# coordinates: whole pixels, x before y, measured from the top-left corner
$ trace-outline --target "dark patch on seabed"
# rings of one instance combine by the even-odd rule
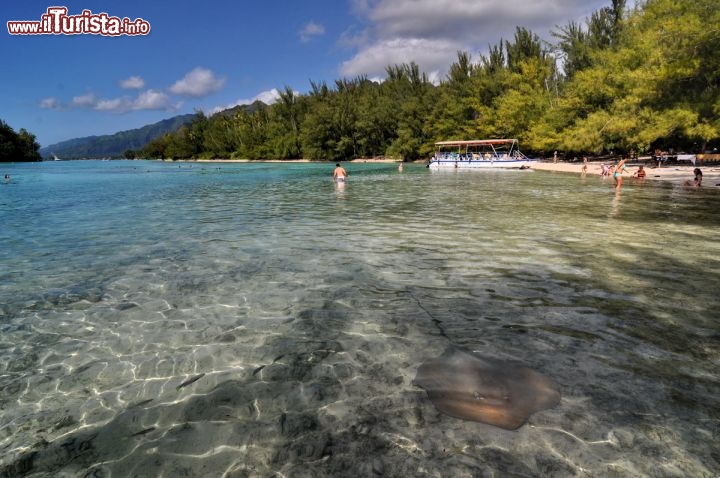
[[[432,320],[417,321],[416,317],[425,314],[421,308],[412,305],[402,314],[377,322],[384,340],[363,339],[347,331],[359,309],[367,313],[375,302],[344,305],[331,298],[315,307],[299,310],[282,335],[269,336],[259,349],[268,361],[187,400],[173,403],[166,397],[144,400],[127,407],[106,424],[72,432],[52,442],[41,440],[0,470],[1,477],[56,476],[60,473],[77,473],[82,476],[196,476],[203,469],[191,458],[224,447],[235,456],[224,476],[415,476],[420,468],[434,474],[481,473],[488,467],[482,463],[502,463],[505,471],[530,475],[532,470],[502,450],[486,450],[473,458],[453,450],[434,449],[433,440],[423,440],[409,429],[436,429],[442,420],[420,392],[409,384],[417,365],[408,361],[392,362],[392,349],[410,347],[408,323],[445,342]],[[184,380],[174,391],[202,384],[202,373]],[[337,298],[350,297],[348,288],[336,293]],[[386,295],[396,297],[399,291],[388,288]]]
[[[578,469],[572,461],[574,448],[600,462],[609,457],[620,461],[626,451],[652,457],[667,450],[657,442],[671,439],[673,433],[684,433],[686,443],[699,443],[703,437],[692,431],[662,431],[651,418],[668,410],[650,410],[634,399],[623,377],[615,386],[597,383],[590,400],[595,402],[594,413],[578,404],[588,395],[569,384],[588,383],[581,375],[599,373],[584,366],[600,353],[605,329],[593,326],[588,308],[563,308],[564,321],[550,328],[524,325],[537,320],[538,309],[530,313],[525,306],[488,303],[485,312],[472,311],[465,299],[441,298],[431,289],[399,289],[386,286],[374,300],[352,299],[348,288],[343,288],[315,307],[298,309],[281,334],[268,336],[258,348],[265,361],[199,395],[177,402],[166,396],[143,400],[127,407],[104,425],[75,431],[49,443],[40,438],[34,446],[0,469],[0,477],[49,477],[64,474],[87,477],[118,476],[223,476],[231,477],[280,476],[292,477],[325,476],[578,476]],[[427,338],[428,350],[417,350],[417,357],[433,357],[431,350],[449,343],[471,343],[481,348],[488,344],[504,344],[510,355],[547,357],[534,365],[558,376],[568,400],[555,409],[535,415],[517,432],[443,416],[410,381],[418,367],[409,357],[394,361],[394,351],[417,348],[419,336]],[[549,347],[577,349],[576,362],[551,365],[552,356],[539,350]],[[357,315],[375,314],[373,334],[362,336],[350,330]],[[496,307],[514,308],[517,327],[493,320]],[[194,457],[210,453],[220,459],[226,452],[228,468],[220,471]],[[177,392],[202,385],[204,374],[196,374],[171,389]],[[378,301],[403,301],[390,318],[374,307]],[[590,476],[624,476],[628,468],[597,467],[604,473]],[[546,448],[529,446],[536,440],[544,440],[559,451],[549,454]],[[708,453],[706,467],[711,470],[718,464],[718,451]],[[648,394],[662,394],[661,389],[648,388]],[[597,417],[603,409],[609,414],[600,422]],[[607,376],[601,383],[613,384],[613,376]],[[561,367],[569,368],[570,376],[559,373]],[[485,321],[483,328],[472,326],[478,321]],[[571,323],[578,333],[567,333]],[[552,307],[543,309],[549,315],[555,313]],[[605,447],[595,453],[590,447]],[[657,476],[683,476],[661,473]]]

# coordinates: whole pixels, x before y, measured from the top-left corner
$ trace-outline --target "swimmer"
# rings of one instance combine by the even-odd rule
[[[345,182],[346,178],[348,175],[347,171],[338,163],[336,163],[336,167],[332,175],[334,180],[339,183],[341,182]]]
[[[646,171],[644,170],[644,166],[640,165],[638,169],[633,175],[633,176],[641,181],[645,179],[646,175]]]
[[[685,183],[686,186],[699,187],[701,187],[703,174],[700,168],[695,168],[694,171],[694,178],[692,181],[688,180]]]

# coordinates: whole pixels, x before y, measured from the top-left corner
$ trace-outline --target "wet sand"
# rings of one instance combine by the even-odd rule
[[[653,180],[670,182],[674,184],[681,185],[688,180],[692,181],[694,177],[693,171],[696,166],[682,164],[684,165],[672,165],[659,168],[655,168],[650,166],[643,166],[647,173],[646,180]],[[582,169],[582,163],[563,163],[539,162],[532,166],[536,170],[580,174]],[[720,186],[720,165],[704,166],[697,165],[703,171],[703,187],[713,187]],[[600,175],[602,162],[589,162],[586,175]],[[626,179],[630,178],[638,169],[639,164],[629,163],[627,172],[622,175]]]

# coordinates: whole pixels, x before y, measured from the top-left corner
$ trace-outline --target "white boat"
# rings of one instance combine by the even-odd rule
[[[517,139],[488,139],[486,140],[474,140],[444,141],[435,143],[436,151],[434,155],[429,161],[428,166],[431,170],[460,169],[528,169],[538,160],[529,158],[520,152]]]
[[[53,160],[56,161],[62,161],[62,159],[58,157],[53,153],[52,152]]]

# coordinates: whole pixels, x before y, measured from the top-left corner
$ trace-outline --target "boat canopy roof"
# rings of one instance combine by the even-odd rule
[[[511,145],[517,143],[517,139],[488,139],[484,140],[469,140],[447,141],[436,142],[435,145],[438,147],[446,147],[459,146],[461,147],[489,145],[492,146]]]

